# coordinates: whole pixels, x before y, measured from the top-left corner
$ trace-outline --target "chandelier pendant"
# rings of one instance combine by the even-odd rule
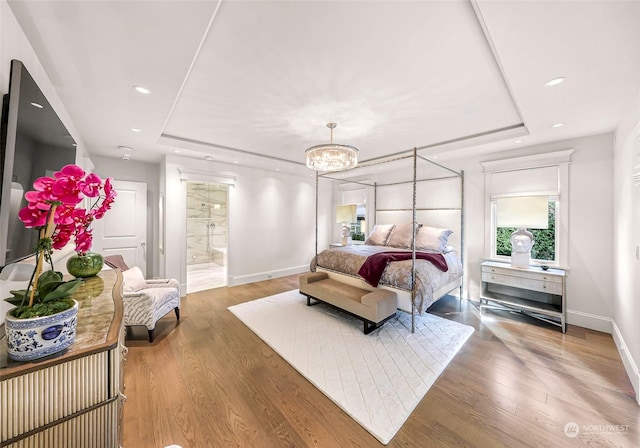
[[[355,167],[357,163],[358,149],[352,146],[333,143],[333,129],[338,125],[335,123],[327,123],[327,127],[331,130],[330,144],[323,144],[314,146],[309,148],[305,151],[306,159],[306,166],[311,169],[325,172],[347,170]]]

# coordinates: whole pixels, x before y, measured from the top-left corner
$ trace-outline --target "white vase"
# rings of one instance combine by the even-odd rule
[[[56,314],[48,316],[23,319],[19,319],[12,316],[9,310],[5,316],[5,329],[7,337],[8,356],[13,360],[22,361],[30,361],[48,356],[66,349],[74,343],[76,334],[78,302],[73,300],[75,306]]]

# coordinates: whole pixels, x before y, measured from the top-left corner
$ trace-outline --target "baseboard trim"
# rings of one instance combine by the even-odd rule
[[[309,264],[291,267],[264,272],[235,276],[228,276],[228,286],[237,286],[260,281],[292,275],[304,273],[309,271]]]
[[[636,363],[630,353],[618,326],[615,321],[612,321],[613,330],[612,335],[617,348],[628,376],[636,394],[636,401],[640,406],[640,372]]]
[[[610,318],[574,310],[567,310],[567,323],[571,325],[575,325],[586,328],[611,334],[612,332],[612,319]]]

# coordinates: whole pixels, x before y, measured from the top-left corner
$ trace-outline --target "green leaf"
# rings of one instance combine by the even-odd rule
[[[23,298],[25,298],[27,295],[27,290],[25,289],[21,290],[11,290],[10,293],[16,297]],[[4,299],[7,300],[9,299]]]
[[[3,299],[7,302],[12,304],[16,306],[20,306],[25,305],[28,301],[27,290],[11,290],[10,293],[14,296],[12,297],[11,297]]]
[[[68,297],[81,285],[82,279],[78,278],[70,281],[61,283],[57,287],[47,294],[46,294],[42,300],[43,303],[46,303],[55,300]]]
[[[43,298],[46,297],[62,283],[63,275],[59,272],[50,270],[42,273],[38,279],[37,292],[39,296]]]
[[[57,271],[47,270],[42,273],[39,277],[38,281],[39,285],[42,284],[46,284],[50,282],[61,282],[63,279],[63,274]]]
[[[4,301],[5,301],[12,304],[12,305],[19,306],[23,305],[23,304],[25,301],[24,297],[18,297],[14,296],[14,297],[5,298]]]

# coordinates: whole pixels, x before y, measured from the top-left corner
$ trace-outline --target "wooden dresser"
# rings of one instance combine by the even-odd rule
[[[121,290],[122,277],[119,270],[104,270],[97,277],[88,278],[72,297],[79,302],[77,333],[75,343],[63,353],[35,362],[17,362],[7,358],[6,336],[0,340],[0,447],[21,448],[71,447],[84,448],[119,448],[122,444],[122,408],[126,399],[124,395],[123,370],[127,350],[124,344],[123,312]]]

